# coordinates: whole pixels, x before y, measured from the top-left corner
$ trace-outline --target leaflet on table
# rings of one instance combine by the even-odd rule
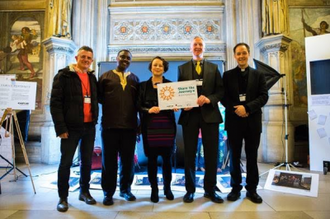
[[[178,82],[166,83],[158,84],[157,86],[158,98],[158,103],[161,110],[177,108],[197,107],[197,98],[198,98],[197,94],[197,90],[196,81],[195,80],[192,80],[188,81]]]

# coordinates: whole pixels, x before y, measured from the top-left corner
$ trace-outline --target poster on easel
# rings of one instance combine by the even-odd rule
[[[5,109],[10,108],[14,110],[33,110],[35,109],[36,101],[36,95],[37,83],[35,82],[12,81],[8,82],[4,77],[0,77],[0,109]]]
[[[11,140],[11,135],[6,129],[1,126],[0,127],[0,155],[1,155],[6,159],[12,162],[12,157]],[[7,164],[6,160],[0,159],[0,167],[2,166],[6,166]],[[1,119],[4,112],[4,110],[0,110],[0,117]]]
[[[36,86],[37,86],[36,82],[27,82],[15,81],[16,76],[13,74],[2,74],[0,77],[0,117],[1,119],[6,109],[11,108],[14,110],[34,110],[36,101]],[[0,127],[0,155],[11,162],[12,162],[11,134],[5,127],[6,121],[4,121],[4,125]],[[4,166],[8,164],[4,159],[0,159],[0,166]]]

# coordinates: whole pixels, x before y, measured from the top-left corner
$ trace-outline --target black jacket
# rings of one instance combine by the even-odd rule
[[[57,136],[66,132],[73,129],[78,130],[82,128],[84,123],[84,114],[83,110],[84,100],[82,93],[81,81],[79,77],[74,70],[72,66],[67,66],[66,68],[59,70],[58,74],[54,78],[53,85],[51,93],[50,106],[50,110],[55,127],[55,129]],[[90,83],[91,95],[92,113],[93,123],[96,124],[98,117],[97,87],[96,77],[91,70],[88,74]]]
[[[203,120],[207,123],[223,123],[222,117],[219,110],[218,103],[223,97],[224,91],[223,82],[217,65],[210,62],[204,59],[203,70],[203,80],[202,91],[201,95],[203,95],[210,99],[211,103],[209,104],[205,104],[201,107],[201,112]],[[194,70],[192,61],[190,61],[178,67],[178,81],[193,80],[193,74]],[[178,123],[182,125],[188,123],[189,119],[190,111],[182,111]]]
[[[261,133],[262,131],[262,112],[261,108],[267,103],[268,99],[268,92],[267,88],[264,74],[254,69],[249,67],[249,71],[247,88],[246,93],[246,101],[245,106],[249,112],[249,116],[245,118],[241,118],[235,114],[233,106],[240,105],[239,96],[238,74],[236,73],[241,70],[237,67],[233,69],[225,72],[224,71],[223,80],[225,88],[225,93],[224,97],[221,102],[226,108],[225,115],[225,129],[228,131],[237,131],[238,129],[244,127],[241,122],[247,122],[249,128]]]

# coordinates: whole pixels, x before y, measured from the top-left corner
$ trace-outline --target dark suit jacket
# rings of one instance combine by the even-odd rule
[[[223,121],[219,110],[218,103],[223,97],[224,91],[222,79],[217,65],[207,61],[208,60],[204,60],[202,67],[203,67],[203,80],[202,91],[201,95],[203,95],[210,99],[211,103],[209,104],[204,104],[201,108],[201,113],[203,118],[206,123],[222,123]],[[192,60],[178,67],[178,81],[182,81],[193,80],[193,75],[195,71],[194,67]],[[190,111],[182,111],[178,123],[182,125],[187,123],[189,121],[189,117]]]
[[[261,108],[267,103],[268,99],[268,93],[264,74],[256,70],[249,67],[249,72],[247,89],[246,94],[246,109],[248,109],[249,115],[247,118],[242,118],[236,115],[233,107],[236,105],[242,105],[239,100],[238,74],[236,73],[241,70],[237,66],[236,68],[225,72],[223,76],[223,81],[225,89],[225,93],[224,97],[221,102],[226,108],[225,115],[225,129],[228,131],[238,131],[241,126],[242,122],[248,122],[248,127],[257,131],[261,133],[262,129],[262,117],[261,119],[262,112]]]

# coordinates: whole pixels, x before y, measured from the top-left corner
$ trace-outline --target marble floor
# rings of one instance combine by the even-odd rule
[[[91,193],[97,201],[97,205],[88,205],[78,200],[78,196],[79,192],[71,192],[69,198],[69,210],[65,213],[61,213],[56,210],[56,206],[58,199],[56,190],[42,187],[49,179],[49,174],[55,174],[58,165],[53,165],[31,164],[31,171],[36,190],[36,194],[34,194],[32,184],[29,177],[19,176],[17,181],[13,181],[14,177],[12,172],[1,180],[0,209],[0,219],[12,219],[31,218],[35,219],[80,218],[135,219],[175,219],[179,218],[210,219],[255,219],[259,218],[276,219],[305,219],[309,218],[322,219],[326,219],[330,218],[330,174],[324,175],[320,172],[313,172],[319,175],[319,189],[317,198],[283,193],[262,189],[257,191],[264,200],[262,204],[255,204],[245,198],[245,192],[242,192],[241,198],[235,202],[230,202],[226,200],[223,204],[215,204],[204,198],[202,193],[196,194],[194,202],[188,204],[181,202],[184,192],[174,191],[175,199],[171,201],[166,200],[164,196],[160,192],[160,201],[156,204],[150,202],[150,190],[135,190],[131,191],[137,196],[137,201],[131,202],[126,202],[116,193],[114,197],[115,204],[112,206],[105,206],[102,204],[103,196],[101,190],[91,190]],[[261,173],[273,167],[273,165],[265,164],[259,164]],[[260,185],[263,187],[266,181],[267,173],[260,178]],[[23,172],[28,173],[25,165],[18,166]],[[4,169],[0,169],[0,176],[4,174]],[[299,169],[300,171],[309,172],[307,169]],[[227,194],[220,194],[224,199]]]

